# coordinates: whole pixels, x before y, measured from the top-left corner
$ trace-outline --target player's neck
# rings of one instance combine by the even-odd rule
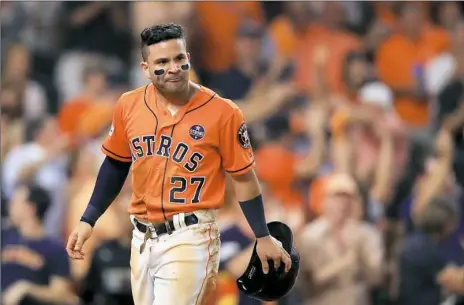
[[[26,221],[22,223],[18,226],[18,229],[23,237],[30,239],[39,239],[43,237],[44,233],[43,234],[43,229],[40,223],[39,224],[36,220],[32,220],[30,221]]]

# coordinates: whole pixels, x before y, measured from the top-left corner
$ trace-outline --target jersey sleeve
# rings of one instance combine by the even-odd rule
[[[254,167],[254,156],[246,124],[242,112],[237,107],[234,111],[230,118],[221,126],[219,144],[219,149],[222,160],[222,166],[228,173],[237,175],[246,173]]]
[[[112,124],[107,137],[102,145],[102,152],[111,158],[124,162],[131,162],[132,160],[131,153],[125,131],[123,111],[122,101],[121,97],[116,104],[114,111],[113,116]]]

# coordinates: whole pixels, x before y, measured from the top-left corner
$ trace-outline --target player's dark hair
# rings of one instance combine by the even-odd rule
[[[26,186],[28,190],[28,197],[27,199],[29,203],[33,204],[36,208],[36,215],[38,219],[42,221],[48,208],[50,204],[51,199],[49,194],[46,190],[39,186],[34,184],[28,184],[30,185],[26,185]]]
[[[176,39],[185,39],[184,31],[181,25],[172,23],[167,24],[161,24],[152,26],[145,29],[141,32],[141,50],[143,59],[146,60],[148,55],[147,52],[147,47],[161,42]]]

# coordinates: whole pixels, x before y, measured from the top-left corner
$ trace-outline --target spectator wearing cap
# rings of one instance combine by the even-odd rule
[[[2,304],[11,305],[28,304],[32,305],[47,304],[78,304],[78,298],[71,292],[69,279],[70,271],[68,257],[62,244],[45,236],[43,220],[50,203],[50,197],[44,189],[33,185],[20,185],[15,190],[10,203],[9,218],[13,226],[2,233],[2,262],[1,266],[2,276],[1,286],[2,290]]]
[[[307,304],[316,305],[335,305],[344,304],[349,305],[353,304],[360,305],[369,304],[368,289],[371,285],[378,284],[381,278],[383,249],[379,232],[353,217],[354,207],[358,202],[359,195],[355,181],[348,174],[337,174],[327,178],[324,193],[324,199],[323,214],[318,218],[304,227],[297,237],[297,245],[301,258],[302,287],[307,293]]]

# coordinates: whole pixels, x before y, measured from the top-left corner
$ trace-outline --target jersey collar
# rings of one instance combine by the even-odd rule
[[[190,100],[187,104],[181,107],[175,115],[171,115],[170,111],[167,108],[164,104],[156,100],[156,90],[153,84],[151,84],[151,88],[148,90],[152,90],[153,96],[153,102],[150,108],[154,108],[155,111],[158,117],[162,119],[163,122],[161,127],[165,127],[176,124],[181,121],[185,114],[195,111],[210,102],[216,94],[216,93],[211,90],[200,85],[199,89]]]

